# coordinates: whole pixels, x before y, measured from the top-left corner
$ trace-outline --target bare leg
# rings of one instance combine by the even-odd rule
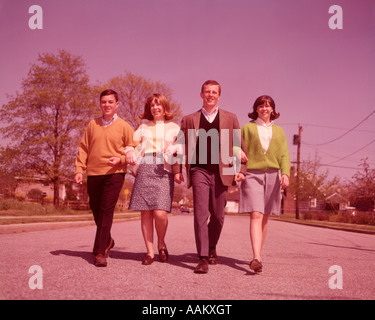
[[[165,210],[154,210],[153,212],[153,216],[155,220],[155,227],[158,238],[158,250],[166,248],[165,241],[165,237],[167,229],[168,224],[168,220],[167,213]]]
[[[152,210],[148,210],[146,211],[141,211],[141,227],[147,251],[147,255],[148,255],[152,258],[154,258],[153,236],[153,212]]]
[[[252,246],[253,254],[254,259],[261,261],[261,251],[263,247],[267,232],[268,228],[268,215],[265,215],[259,212],[251,212],[250,217],[250,238]]]

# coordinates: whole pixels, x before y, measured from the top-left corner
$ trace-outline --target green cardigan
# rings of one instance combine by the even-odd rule
[[[284,174],[290,177],[290,157],[286,137],[282,128],[274,124],[272,127],[272,138],[268,149],[266,153],[264,153],[260,140],[256,123],[253,121],[248,123],[241,128],[241,132],[245,142],[248,158],[247,169],[255,169],[265,171],[272,168],[281,170],[281,174]]]

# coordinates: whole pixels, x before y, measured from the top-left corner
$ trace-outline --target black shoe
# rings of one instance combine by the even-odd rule
[[[150,265],[154,262],[154,258],[150,257],[152,256],[147,255],[146,256],[142,261],[142,265]]]
[[[255,272],[260,273],[258,272],[262,272],[262,264],[259,260],[255,259],[253,259],[250,263],[249,267]]]
[[[206,258],[201,258],[198,264],[195,268],[194,271],[194,273],[203,274],[208,273],[208,259]]]
[[[95,256],[95,258],[94,265],[98,267],[105,267],[107,266],[107,262],[105,256],[103,254],[99,254]]]
[[[107,247],[105,250],[105,258],[108,258],[109,256],[110,249],[112,249],[114,247],[115,243],[113,239],[111,238]]]
[[[162,263],[163,261],[163,263],[168,261],[169,255],[167,248],[162,248],[164,249],[160,249],[159,252],[159,258]]]
[[[208,263],[212,265],[214,265],[218,264],[218,259],[217,255],[216,250],[215,248],[211,248],[209,251]]]

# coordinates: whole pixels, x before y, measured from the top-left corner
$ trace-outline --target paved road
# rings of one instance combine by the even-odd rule
[[[319,228],[271,220],[263,255],[264,271],[260,274],[255,274],[247,267],[251,256],[249,236],[249,217],[227,216],[220,242],[217,249],[219,256],[219,265],[211,266],[208,274],[203,275],[192,273],[197,261],[193,233],[193,220],[192,215],[169,216],[169,227],[166,240],[170,254],[170,263],[164,265],[156,260],[151,266],[142,266],[140,262],[144,256],[145,250],[140,228],[140,221],[116,222],[113,226],[113,235],[116,245],[111,252],[107,268],[97,268],[92,264],[93,258],[91,251],[95,229],[93,225],[61,229],[12,234],[0,234],[2,253],[0,263],[0,299],[111,299],[146,300],[224,300],[275,299],[375,299],[375,236],[371,235]],[[44,288],[31,290],[29,284],[37,285],[36,276],[43,275],[39,282]],[[39,270],[29,274],[29,268],[34,265],[41,266]],[[329,283],[331,278],[331,287],[336,287],[342,283],[343,288],[331,289]],[[336,269],[329,269],[335,265],[340,267]]]

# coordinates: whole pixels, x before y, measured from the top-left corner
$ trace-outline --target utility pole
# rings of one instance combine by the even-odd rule
[[[298,135],[294,135],[293,144],[296,145],[297,145],[297,177],[296,186],[297,184],[296,193],[295,212],[296,215],[295,216],[296,219],[299,219],[299,205],[300,185],[300,156],[301,140],[302,126],[299,125],[298,130],[299,128]]]

